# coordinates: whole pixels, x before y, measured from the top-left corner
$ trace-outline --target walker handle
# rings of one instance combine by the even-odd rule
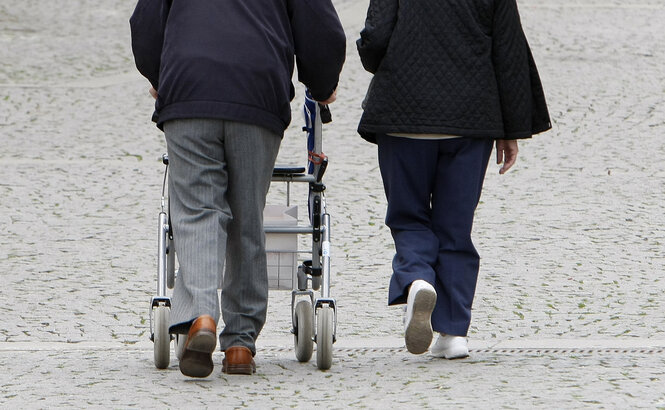
[[[328,105],[324,105],[319,103],[320,112],[320,116],[322,124],[326,124],[332,122],[332,115]]]

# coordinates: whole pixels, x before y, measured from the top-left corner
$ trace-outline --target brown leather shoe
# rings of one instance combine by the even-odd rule
[[[256,366],[252,356],[251,350],[249,348],[241,346],[234,346],[225,350],[225,357],[223,360],[222,372],[228,374],[241,374],[250,375],[256,372]]]
[[[183,352],[179,362],[179,367],[182,374],[192,377],[206,377],[212,373],[214,366],[212,359],[212,354],[215,349],[217,340],[216,335],[216,324],[213,318],[208,315],[201,315],[192,324],[188,333]]]

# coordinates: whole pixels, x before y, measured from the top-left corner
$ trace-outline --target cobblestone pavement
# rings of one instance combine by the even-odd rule
[[[483,258],[470,336],[471,358],[454,362],[407,354],[401,339],[401,309],[385,307],[393,244],[383,222],[385,206],[374,148],[354,133],[368,79],[357,58],[354,43],[363,24],[367,1],[336,0],[350,43],[337,103],[333,105],[334,122],[325,129],[324,149],[331,161],[326,177],[328,208],[333,218],[333,292],[339,307],[338,339],[332,369],[324,372],[295,360],[290,335],[289,292],[271,292],[269,320],[259,342],[257,377],[226,377],[220,373],[221,354],[215,354],[216,370],[207,380],[188,380],[179,373],[175,358],[167,371],[155,370],[148,335],[149,301],[155,289],[157,218],[163,169],[159,159],[165,148],[162,134],[149,122],[151,103],[146,82],[136,73],[129,48],[128,20],[135,0],[53,0],[49,2],[0,0],[0,159],[0,260],[3,266],[0,313],[0,407],[255,407],[382,407],[543,408],[556,407],[665,408],[664,246],[665,118],[665,6],[661,0],[520,0],[523,24],[539,66],[555,129],[521,144],[519,164],[503,177],[491,163],[475,227],[475,242]],[[305,162],[304,142],[297,113],[279,154],[281,163]],[[283,186],[274,185],[270,201],[282,200]]]

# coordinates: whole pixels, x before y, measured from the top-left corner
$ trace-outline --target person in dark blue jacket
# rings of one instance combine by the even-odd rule
[[[221,309],[224,326],[219,336],[221,350],[225,352],[222,371],[231,374],[252,374],[255,370],[256,340],[265,322],[268,296],[268,286],[262,214],[273,168],[283,134],[291,119],[290,102],[294,97],[292,75],[296,64],[299,79],[309,90],[314,99],[325,104],[335,101],[339,77],[345,58],[346,37],[331,0],[139,0],[130,21],[132,47],[137,68],[149,81],[156,99],[154,120],[165,133],[169,158],[169,186],[171,221],[180,269],[173,295],[170,332],[187,335],[179,366],[182,373],[194,377],[207,377],[213,370],[212,354],[217,344],[217,324],[221,315],[217,290],[226,263],[222,286]]]
[[[374,75],[364,105],[358,131],[363,138],[378,145],[379,164],[388,203],[386,223],[391,230],[396,249],[389,291],[389,305],[406,303],[405,342],[410,353],[421,354],[429,349],[434,330],[440,335],[430,352],[435,356],[451,359],[468,356],[467,336],[479,267],[479,256],[471,240],[472,225],[492,147],[496,146],[498,164],[504,163],[499,171],[502,175],[516,163],[518,141],[549,129],[551,124],[539,76],[523,31],[515,0],[370,0],[366,23],[357,44],[363,66]]]

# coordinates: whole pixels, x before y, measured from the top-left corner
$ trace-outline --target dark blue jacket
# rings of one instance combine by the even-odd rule
[[[156,102],[156,120],[159,127],[167,120],[189,118],[219,118],[260,125],[282,135],[291,120],[290,102],[294,96],[294,88],[291,80],[294,69],[294,55],[297,64],[299,80],[308,87],[315,100],[326,100],[336,87],[345,57],[346,38],[337,14],[330,0],[139,0],[130,21],[133,51],[137,68],[158,91],[159,96]]]

